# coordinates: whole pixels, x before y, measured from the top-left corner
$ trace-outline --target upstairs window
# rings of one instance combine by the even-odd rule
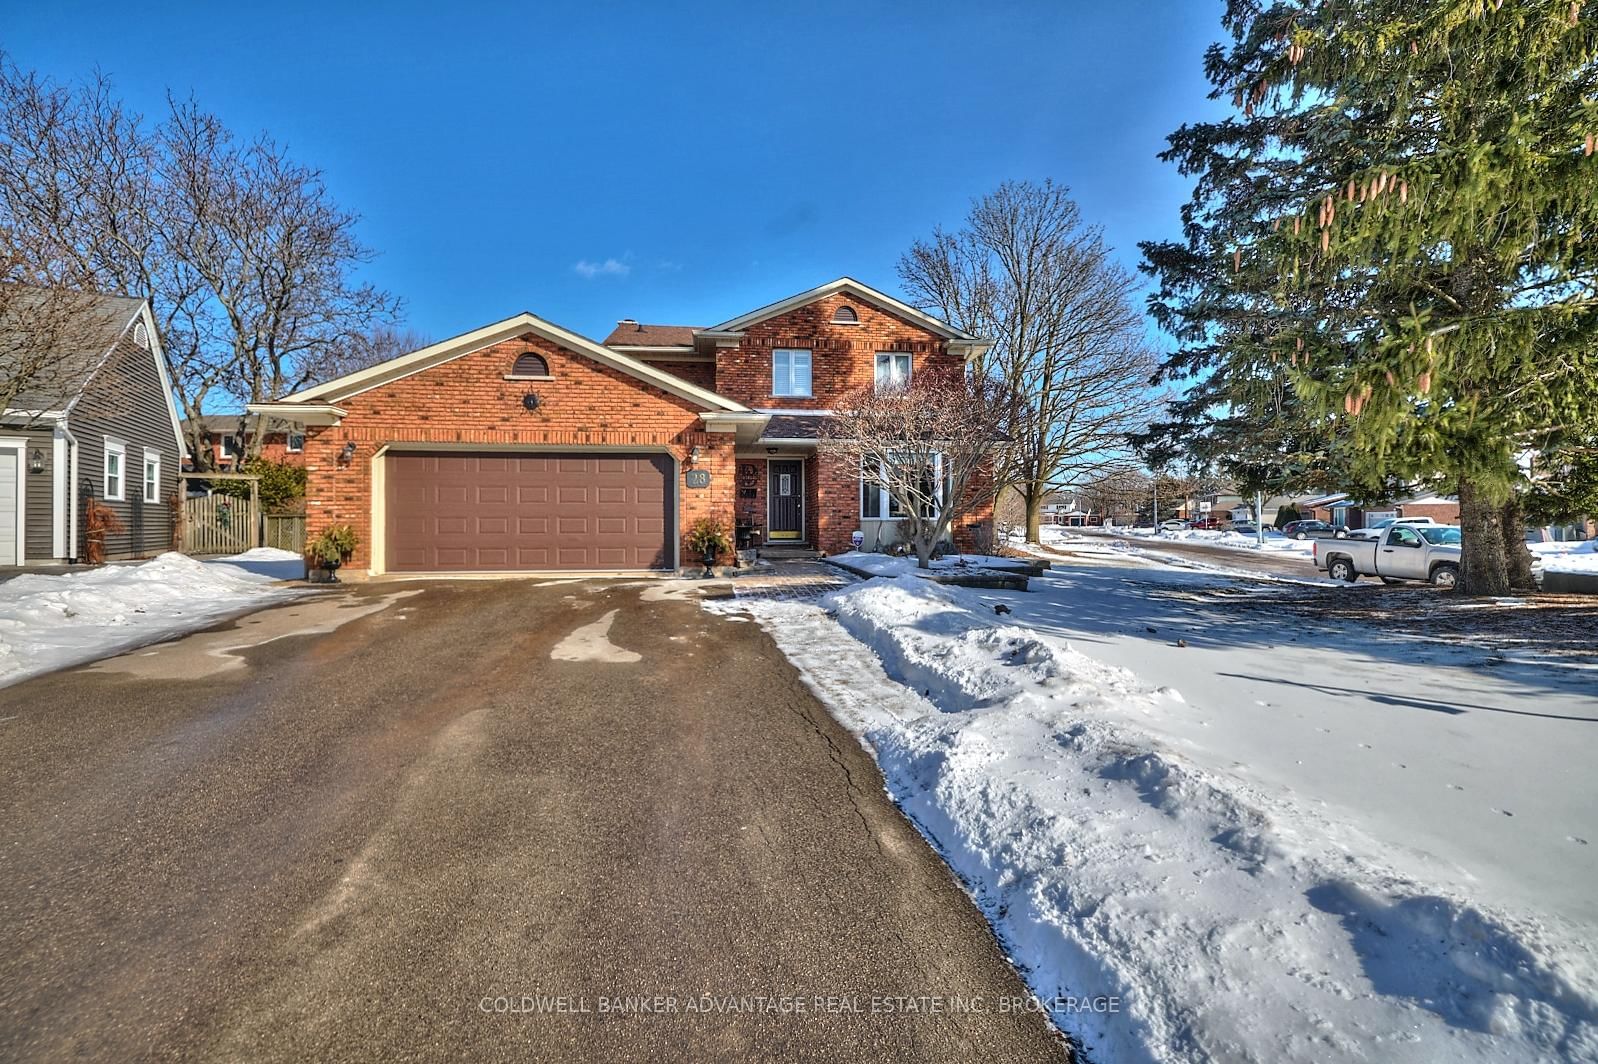
[[[876,354],[875,363],[875,389],[880,392],[896,388],[901,388],[909,383],[911,368],[911,357],[908,353],[885,352]]]
[[[515,361],[510,376],[517,378],[541,378],[550,376],[548,365],[544,357],[536,353],[529,352],[521,355]]]
[[[143,501],[147,503],[155,503],[159,501],[160,492],[161,463],[159,450],[145,449],[143,453],[143,470],[142,493]]]
[[[126,446],[122,441],[107,437],[104,442],[104,498],[108,501],[121,501],[125,498]]]
[[[773,349],[773,396],[784,397],[810,397],[812,393],[812,352],[806,349]]]
[[[835,312],[832,319],[833,324],[859,324],[859,318],[857,312],[851,306],[840,306]]]

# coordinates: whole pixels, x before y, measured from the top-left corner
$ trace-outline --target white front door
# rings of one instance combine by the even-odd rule
[[[19,497],[22,484],[21,449],[0,448],[0,565],[16,565],[21,563],[21,534],[20,527],[22,516],[19,506]]]

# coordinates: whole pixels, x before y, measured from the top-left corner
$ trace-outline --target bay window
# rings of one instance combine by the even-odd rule
[[[946,479],[943,475],[941,455],[933,455],[930,466],[913,461],[897,462],[890,468],[885,462],[873,468],[869,462],[861,471],[861,518],[866,519],[898,520],[906,516],[906,510],[886,486],[889,481],[903,485],[913,476],[916,465],[922,465],[917,493],[928,502],[924,506],[922,516],[928,518],[935,516],[936,507],[941,505],[948,496]]]

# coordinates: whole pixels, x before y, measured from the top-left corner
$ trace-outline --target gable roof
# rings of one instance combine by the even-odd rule
[[[242,422],[247,433],[254,433],[257,415],[248,411],[238,413],[206,414],[194,419],[185,419],[180,423],[185,432],[197,422],[204,431],[213,434],[233,434],[238,432]],[[287,419],[268,417],[265,430],[268,434],[299,432],[302,427],[297,423]]]
[[[744,411],[748,408],[625,354],[597,344],[587,338],[526,312],[286,396],[270,413],[285,416],[280,404],[330,404],[530,332],[572,351],[711,410]]]
[[[41,331],[49,334],[47,341],[58,356],[47,380],[39,380],[24,388],[10,403],[12,410],[36,412],[59,411],[69,407],[105,362],[113,348],[144,308],[144,299],[122,295],[73,291],[9,284],[0,307],[0,372],[20,357]]]
[[[635,347],[687,348],[693,345],[697,327],[691,326],[647,324],[628,320],[619,321],[614,330],[603,341],[605,346],[626,348]]]
[[[844,294],[867,303],[919,325],[954,342],[965,345],[991,346],[991,342],[974,336],[878,290],[846,276],[786,298],[699,332],[703,335],[736,334],[754,325],[834,294]]]

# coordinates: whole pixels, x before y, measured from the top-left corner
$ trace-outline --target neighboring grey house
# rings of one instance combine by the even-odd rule
[[[148,302],[138,297],[14,288],[4,301],[9,313],[0,317],[0,379],[11,369],[6,359],[31,343],[29,303],[53,301],[52,345],[61,352],[46,380],[32,378],[0,415],[0,565],[51,565],[83,558],[87,500],[97,498],[117,513],[127,531],[106,536],[107,559],[148,557],[173,547],[173,504],[183,451],[172,387]]]

